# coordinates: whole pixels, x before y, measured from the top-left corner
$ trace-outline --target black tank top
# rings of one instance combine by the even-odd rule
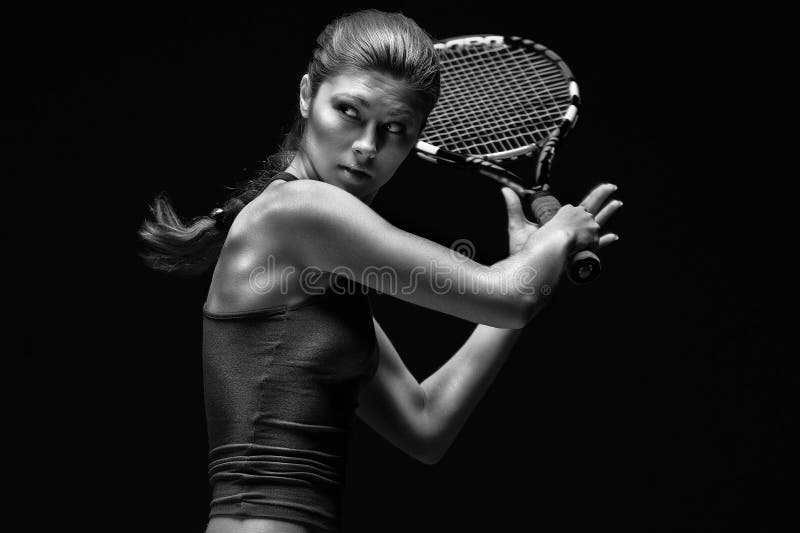
[[[204,392],[209,443],[209,481],[212,487],[210,517],[221,515],[276,518],[308,524],[328,531],[338,531],[341,527],[342,499],[348,440],[360,389],[376,372],[378,360],[371,305],[365,287],[339,276],[324,294],[316,295],[296,306],[279,305],[240,313],[211,313],[203,306],[203,360]],[[280,173],[271,179],[295,180],[291,174]]]

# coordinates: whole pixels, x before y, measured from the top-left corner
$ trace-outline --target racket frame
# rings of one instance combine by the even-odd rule
[[[449,50],[476,45],[495,46],[506,46],[510,49],[525,48],[545,57],[559,69],[568,86],[570,102],[559,123],[548,136],[534,143],[508,150],[481,154],[464,154],[436,146],[424,140],[419,140],[415,148],[417,156],[434,163],[448,163],[472,168],[482,174],[498,181],[514,190],[519,194],[527,195],[541,189],[547,180],[556,145],[565,137],[577,121],[580,102],[580,94],[578,85],[571,70],[560,56],[542,44],[516,36],[506,36],[491,34],[476,34],[447,38],[435,42],[434,47],[438,50]],[[517,159],[521,156],[533,157],[538,154],[533,180],[523,178],[494,162]],[[424,130],[419,139],[426,138]]]
[[[540,43],[514,36],[508,37],[497,35],[481,34],[449,38],[435,42],[434,47],[440,50],[476,45],[519,47],[524,47],[548,58],[560,71],[564,80],[568,82],[569,103],[559,122],[547,136],[534,143],[509,150],[479,154],[463,154],[436,146],[424,140],[419,140],[415,147],[416,154],[422,159],[439,164],[452,164],[469,168],[514,190],[523,200],[523,208],[527,216],[531,216],[541,224],[549,220],[562,205],[549,191],[547,181],[556,146],[568,133],[577,122],[580,99],[579,89],[571,70],[559,55]],[[572,256],[566,270],[568,278],[575,284],[586,284],[597,278],[601,269],[601,261],[591,250],[583,250]],[[521,156],[530,157],[538,154],[533,180],[526,180],[495,162],[513,160]],[[531,181],[534,185],[526,187]]]

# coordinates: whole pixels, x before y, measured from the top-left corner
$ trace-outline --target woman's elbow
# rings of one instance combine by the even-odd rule
[[[420,462],[426,465],[434,465],[438,463],[442,458],[443,454],[437,454],[432,452],[432,450],[428,450],[427,452],[414,454],[414,458]]]
[[[437,464],[438,463],[440,459],[436,458],[430,459],[432,458],[422,458],[418,457],[417,459],[422,463],[426,465],[432,466]]]
[[[434,465],[440,462],[453,442],[442,443],[441,441],[431,441],[429,445],[418,452],[415,456],[419,461],[427,465]]]
[[[430,427],[425,430],[420,430],[415,439],[414,445],[408,454],[421,463],[428,465],[434,465],[438,463],[444,454],[444,452],[435,433]]]

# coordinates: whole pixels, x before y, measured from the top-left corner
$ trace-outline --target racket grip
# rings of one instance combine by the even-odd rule
[[[583,250],[575,254],[569,258],[566,270],[567,277],[573,284],[583,284],[591,282],[598,277],[601,271],[601,263],[599,257],[591,251],[587,250]],[[552,218],[561,207],[560,203],[548,190],[541,190],[531,195],[531,211],[539,224],[544,224]]]

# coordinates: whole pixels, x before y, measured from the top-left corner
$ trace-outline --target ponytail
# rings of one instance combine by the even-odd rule
[[[420,110],[426,119],[436,102],[440,88],[439,62],[430,36],[411,19],[399,13],[386,13],[371,9],[345,15],[328,24],[317,38],[317,44],[307,68],[313,99],[324,80],[355,70],[375,70],[390,74],[404,81],[415,96]],[[234,188],[234,193],[218,208],[213,209],[209,215],[197,217],[186,223],[182,222],[164,192],[158,195],[150,207],[152,218],[144,222],[137,233],[145,248],[139,255],[150,268],[167,273],[192,276],[204,273],[215,264],[224,243],[230,225],[242,208],[259,195],[269,183],[275,174],[287,168],[301,147],[306,121],[298,114],[291,131],[285,138],[280,151],[266,159],[256,173],[255,177]]]
[[[260,162],[254,177],[234,187],[233,192],[221,206],[213,209],[208,215],[195,217],[185,222],[177,214],[167,193],[163,191],[156,196],[149,207],[150,216],[145,219],[137,233],[142,247],[138,254],[146,266],[154,270],[183,277],[199,276],[207,272],[215,265],[231,224],[240,211],[263,191],[273,176],[287,167],[294,156],[294,151],[282,150]],[[295,142],[291,133],[284,145],[291,145]],[[303,129],[295,127],[295,131]]]

